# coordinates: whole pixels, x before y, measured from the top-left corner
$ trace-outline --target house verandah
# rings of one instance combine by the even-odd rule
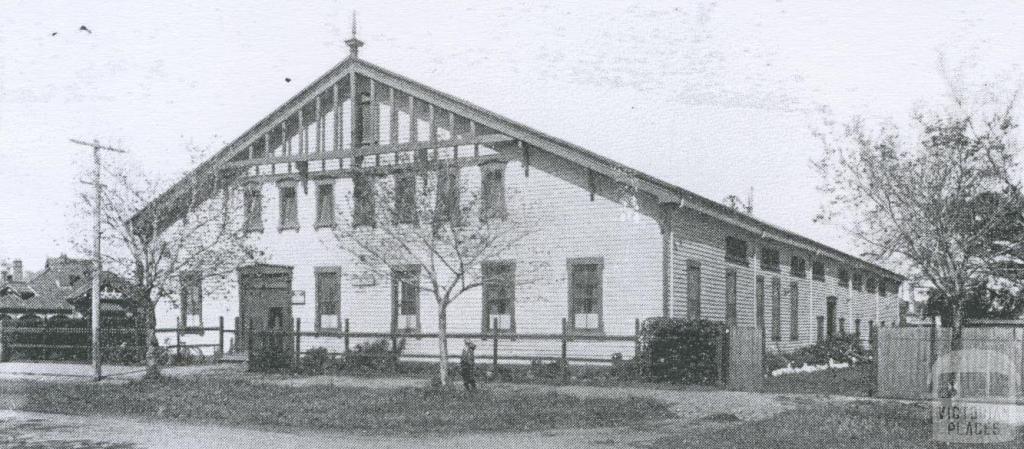
[[[828,314],[827,327],[860,332],[863,323],[895,322],[897,275],[839,251],[759,220],[366,62],[354,53],[192,172],[190,182],[178,182],[157,202],[194,202],[197,188],[203,201],[243,201],[246,231],[265,255],[263,264],[242,267],[230,275],[184,277],[178,294],[158,307],[158,327],[183,326],[185,343],[216,339],[213,334],[186,330],[212,325],[221,317],[238,332],[231,347],[245,350],[244,329],[291,328],[298,322],[304,330],[326,333],[351,332],[420,335],[436,332],[437,303],[416,284],[423,281],[415,266],[394,267],[389,277],[367,270],[363,261],[338,247],[333,230],[338,226],[365,226],[358,200],[366,196],[366,176],[391,179],[412,168],[455,167],[456,182],[479,187],[480,194],[511,214],[527,214],[543,225],[494,266],[514,271],[528,265],[541,265],[536,282],[476,289],[449,306],[449,333],[521,335],[502,349],[524,359],[560,354],[563,332],[578,339],[569,350],[579,357],[607,360],[615,353],[631,358],[635,343],[601,337],[633,336],[637,320],[661,316],[716,319],[748,326],[770,326],[778,350],[812,343],[823,334],[826,296],[842,303]],[[844,271],[889,286],[866,293],[840,280]],[[406,337],[407,352],[428,355],[438,350],[434,338]],[[321,346],[340,353],[345,344],[337,337],[303,338],[303,349]],[[743,241],[742,257],[736,255],[735,241]]]

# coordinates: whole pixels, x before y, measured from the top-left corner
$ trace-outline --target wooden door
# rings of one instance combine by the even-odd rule
[[[826,324],[826,333],[827,337],[831,337],[834,335],[836,328],[836,317],[837,297],[827,297]]]
[[[241,325],[236,340],[238,348],[248,350],[250,341],[255,345],[257,339],[266,339],[270,331],[280,334],[291,332],[292,328],[291,297],[291,268],[260,265],[246,268],[240,274],[239,320]]]

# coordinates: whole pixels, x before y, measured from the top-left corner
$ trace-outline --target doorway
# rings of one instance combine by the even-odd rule
[[[836,316],[837,298],[833,296],[827,298],[826,321],[826,334],[828,338],[833,337],[836,327]]]
[[[239,323],[237,327],[236,346],[239,350],[248,351],[251,343],[254,347],[258,340],[277,340],[284,340],[273,336],[282,336],[292,330],[291,296],[292,267],[259,264],[239,269]],[[281,351],[287,351],[289,345],[282,344]]]

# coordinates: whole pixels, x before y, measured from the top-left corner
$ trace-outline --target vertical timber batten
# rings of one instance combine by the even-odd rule
[[[674,226],[676,211],[679,207],[678,203],[664,202],[659,204],[661,215],[659,222],[661,228],[662,240],[662,285],[663,305],[662,309],[663,317],[668,318],[672,318],[674,313],[673,306],[673,288],[675,268],[674,263],[675,259],[674,254]]]

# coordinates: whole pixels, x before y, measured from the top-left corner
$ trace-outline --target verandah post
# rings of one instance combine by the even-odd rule
[[[350,329],[349,324],[349,320],[347,317],[344,322],[344,349],[347,354],[350,349],[350,334],[349,336]]]
[[[497,374],[498,360],[498,346],[499,342],[498,335],[498,320],[496,317],[493,321],[492,333],[493,335],[492,373],[495,375]]]
[[[294,350],[295,352],[294,360],[296,368],[298,366],[301,353],[301,318],[295,318]]]
[[[569,374],[568,370],[567,353],[567,334],[568,330],[566,318],[562,318],[561,325],[562,323],[561,346],[561,361],[562,375],[563,381],[568,380]]]

